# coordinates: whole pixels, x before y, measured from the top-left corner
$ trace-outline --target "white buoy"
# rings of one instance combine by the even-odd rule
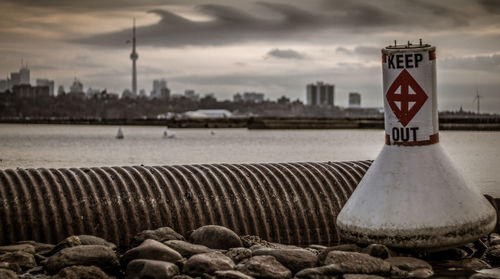
[[[122,131],[121,127],[119,127],[116,137],[118,139],[124,139],[124,135]]]
[[[422,250],[438,250],[456,246],[473,241],[491,232],[496,224],[496,211],[476,188],[469,186],[439,144],[436,80],[436,60],[435,47],[420,44],[414,45],[407,45],[394,45],[382,49],[386,144],[358,186],[337,217],[337,224],[342,237],[361,243],[380,243],[395,248]]]

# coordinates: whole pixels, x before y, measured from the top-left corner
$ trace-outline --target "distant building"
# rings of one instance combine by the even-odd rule
[[[333,85],[319,81],[315,84],[308,84],[306,87],[307,92],[306,93],[306,104],[313,106],[334,106],[334,85]]]
[[[49,88],[49,94],[50,96],[54,96],[54,82],[53,80],[43,79],[36,79],[36,85],[39,86],[48,86]]]
[[[140,98],[146,98],[147,96],[146,91],[143,89],[141,89],[139,95]]]
[[[244,92],[242,97],[244,102],[256,103],[260,103],[264,101],[264,93],[250,92]]]
[[[121,98],[124,99],[122,98],[135,99],[137,97],[136,94],[135,94],[129,89],[125,89],[122,93]]]
[[[151,92],[151,98],[165,99],[169,99],[170,97],[170,89],[168,89],[167,84],[167,82],[163,79],[159,79],[161,80],[153,80],[153,88]]]
[[[84,93],[83,89],[83,85],[75,76],[75,78],[72,85],[71,84],[70,89],[69,93]]]
[[[94,96],[98,96],[101,92],[101,90],[97,89],[92,89],[90,86],[87,90],[86,95],[87,98],[93,98]]]
[[[60,85],[58,88],[57,94],[58,96],[63,95],[66,93],[63,85]]]
[[[359,93],[355,92],[351,92],[350,94],[349,92],[348,103],[348,107],[351,108],[360,108],[361,106],[361,96]]]
[[[7,79],[4,79],[0,80],[0,92],[4,92],[8,90],[9,90],[9,80]]]
[[[27,65],[23,66],[22,66],[19,72],[20,79],[20,83],[18,84],[30,84],[30,71]]]
[[[20,73],[16,72],[11,72],[10,77],[9,84],[9,88],[12,89],[13,89],[14,86],[22,84],[21,83]]]
[[[232,117],[232,113],[230,111],[222,109],[202,109],[194,111],[189,111],[184,113],[184,116],[188,118],[203,118],[201,119],[208,118],[228,118]]]
[[[185,89],[184,96],[185,97],[193,101],[198,101],[199,99],[199,94],[195,94],[197,93],[193,90],[188,90],[190,89],[186,90]]]
[[[239,93],[237,93],[233,95],[233,102],[238,103],[244,102],[243,101],[243,96]]]
[[[21,85],[16,85],[12,88],[14,95],[15,96],[19,98],[31,98],[44,97],[48,97],[49,95],[49,87],[47,86],[32,86],[28,84],[19,84]]]

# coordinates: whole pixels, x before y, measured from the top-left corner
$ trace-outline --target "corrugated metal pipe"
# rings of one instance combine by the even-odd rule
[[[143,230],[169,226],[184,235],[191,230],[204,225],[211,224],[226,226],[240,235],[256,235],[266,240],[286,244],[305,245],[314,243],[328,245],[336,243],[338,239],[335,223],[338,213],[370,165],[371,161],[351,162],[240,164],[213,164],[197,165],[116,167],[53,169],[14,169],[0,170],[0,245],[13,243],[22,240],[32,240],[49,243],[55,243],[70,235],[89,234],[102,237],[122,247],[127,246],[134,235]]]

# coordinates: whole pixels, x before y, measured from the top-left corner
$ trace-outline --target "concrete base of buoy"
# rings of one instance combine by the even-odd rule
[[[489,233],[494,229],[496,222],[496,212],[487,200],[475,188],[469,187],[462,176],[457,170],[439,143],[422,146],[407,146],[385,145],[383,149],[337,217],[337,224],[341,234],[345,238],[360,243],[381,243],[390,247],[415,250],[438,250],[465,244]]]

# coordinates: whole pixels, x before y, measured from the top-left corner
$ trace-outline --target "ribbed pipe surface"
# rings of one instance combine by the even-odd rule
[[[150,167],[146,166],[56,169],[14,169],[0,170],[0,244],[8,244],[23,240],[33,240],[41,242],[55,243],[70,235],[89,234],[102,237],[123,247],[128,245],[132,236],[143,230],[169,226],[184,235],[189,231],[208,224],[215,224],[228,227],[240,235],[257,235],[266,240],[286,244],[305,245],[314,243],[328,245],[335,243],[338,239],[335,222],[338,213],[370,165],[371,161],[352,162],[304,163],[236,164],[187,165]]]

